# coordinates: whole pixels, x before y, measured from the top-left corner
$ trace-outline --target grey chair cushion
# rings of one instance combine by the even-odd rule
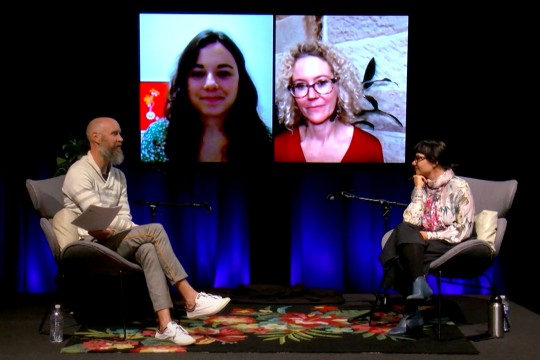
[[[476,211],[477,213],[483,210],[487,210],[498,211],[498,218],[505,218],[512,205],[517,187],[517,182],[515,179],[502,181],[487,180],[465,177],[461,177],[468,182],[474,197]]]
[[[444,254],[435,260],[431,262],[429,268],[431,273],[441,270],[443,274],[456,278],[475,278],[481,275],[491,264],[495,258],[495,254],[492,248],[487,241],[471,238],[463,241],[452,248]]]
[[[62,250],[70,243],[79,240],[78,228],[71,223],[78,215],[70,209],[64,208],[55,214],[52,220],[52,227],[58,243],[60,250]]]
[[[40,216],[51,220],[56,213],[63,208],[63,194],[61,190],[65,176],[64,174],[63,175],[41,180],[36,180],[26,179],[26,186],[34,207]]]

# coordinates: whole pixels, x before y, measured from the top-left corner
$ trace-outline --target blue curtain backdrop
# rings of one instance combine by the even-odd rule
[[[155,220],[163,224],[168,232],[175,251],[190,276],[190,281],[196,288],[207,289],[222,287],[232,288],[252,283],[254,268],[267,273],[269,278],[283,270],[288,274],[287,285],[302,284],[311,288],[329,288],[351,293],[373,293],[377,291],[382,273],[378,259],[381,238],[386,230],[392,228],[401,221],[403,207],[395,206],[386,209],[380,200],[402,203],[408,203],[412,186],[408,178],[411,169],[380,170],[336,170],[330,167],[307,167],[299,171],[279,166],[259,176],[226,171],[200,171],[184,176],[169,176],[157,171],[125,171],[128,179],[128,192],[135,223],[146,223],[152,221],[150,207],[138,202],[143,201],[166,203],[156,207]],[[20,199],[19,231],[21,235],[18,243],[16,285],[18,293],[46,293],[55,290],[56,265],[50,251],[26,192],[25,197]],[[485,293],[487,291],[459,285],[443,284],[444,293]],[[340,191],[346,191],[366,200],[336,198],[329,201],[328,194]],[[496,262],[491,274],[501,290],[500,270]],[[212,208],[184,206],[191,203],[201,204],[206,201]],[[275,278],[275,283],[283,283],[282,279]],[[434,287],[434,277],[428,279]]]
[[[303,283],[310,287],[334,288],[343,291],[358,291],[371,292],[377,289],[382,269],[378,262],[378,255],[381,249],[381,239],[386,227],[391,228],[400,221],[403,208],[390,208],[385,215],[382,204],[386,201],[393,202],[402,202],[408,198],[409,189],[400,175],[389,175],[386,179],[369,172],[358,172],[346,177],[319,172],[310,172],[300,175],[292,202],[291,239],[291,283]],[[345,191],[362,199],[346,199],[337,195],[334,200],[328,200],[328,194]]]

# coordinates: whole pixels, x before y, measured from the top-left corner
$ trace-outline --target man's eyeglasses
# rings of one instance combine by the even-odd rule
[[[413,161],[415,161],[417,163],[421,161],[426,159],[426,157],[424,156],[416,156]]]
[[[294,98],[301,98],[305,97],[308,93],[310,88],[313,88],[318,94],[323,95],[330,93],[333,89],[335,84],[340,78],[335,78],[331,79],[320,79],[314,83],[310,85],[304,82],[298,82],[288,86],[288,89]]]

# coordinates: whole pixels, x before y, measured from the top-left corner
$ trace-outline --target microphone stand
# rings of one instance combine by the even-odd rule
[[[154,223],[156,218],[157,206],[164,206],[187,207],[202,207],[206,208],[208,212],[211,212],[212,210],[211,206],[207,202],[197,203],[189,203],[191,202],[179,203],[162,202],[154,201],[143,201],[139,200],[134,202],[135,205],[148,205],[151,213],[151,222]]]
[[[349,199],[358,200],[380,204],[382,207],[382,213],[384,224],[384,234],[389,230],[389,213],[392,207],[395,206],[407,207],[408,204],[396,202],[380,199],[373,199],[361,197],[342,190],[339,194],[342,198]],[[383,280],[381,280],[381,283],[377,292],[375,302],[370,311],[369,324],[371,327],[371,321],[373,317],[374,312],[378,309],[382,309],[386,307],[388,295],[385,288],[383,292],[382,283],[383,285]],[[354,322],[364,315],[358,315],[348,319],[349,322]],[[384,273],[382,278],[384,279]]]
[[[390,211],[393,206],[397,206],[406,207],[409,205],[408,204],[391,201],[386,200],[382,199],[373,199],[361,197],[358,196],[345,191],[341,191],[340,194],[343,198],[347,199],[351,199],[364,201],[369,202],[380,204],[382,207],[382,214],[384,222],[384,232],[386,233],[389,229],[389,218],[388,216]]]

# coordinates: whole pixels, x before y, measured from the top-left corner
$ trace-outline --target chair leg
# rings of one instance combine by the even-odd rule
[[[123,335],[123,340],[124,342],[127,338],[127,328],[126,323],[125,296],[124,291],[123,276],[124,276],[122,272],[120,272],[120,283],[121,299],[122,315],[123,331],[124,337]]]
[[[438,316],[436,330],[437,339],[441,341],[442,327],[442,299],[441,284],[443,280],[443,275],[441,270],[437,270],[436,274],[437,280],[437,303],[437,318]],[[476,287],[483,289],[489,289],[492,296],[498,295],[498,291],[495,285],[489,275],[485,273],[476,277]],[[479,278],[481,276],[485,277],[488,283],[488,287],[482,285]],[[452,278],[446,278],[445,281],[451,284],[458,284],[458,283],[452,282]],[[475,286],[469,284],[467,286]],[[435,272],[431,273],[435,275]],[[463,284],[459,283],[460,285],[465,285]]]
[[[442,273],[439,269],[437,276],[437,288],[438,296],[437,294],[438,302],[438,309],[437,314],[438,312],[437,331],[437,338],[440,342],[441,338],[441,326],[442,308],[442,304],[441,285]]]

